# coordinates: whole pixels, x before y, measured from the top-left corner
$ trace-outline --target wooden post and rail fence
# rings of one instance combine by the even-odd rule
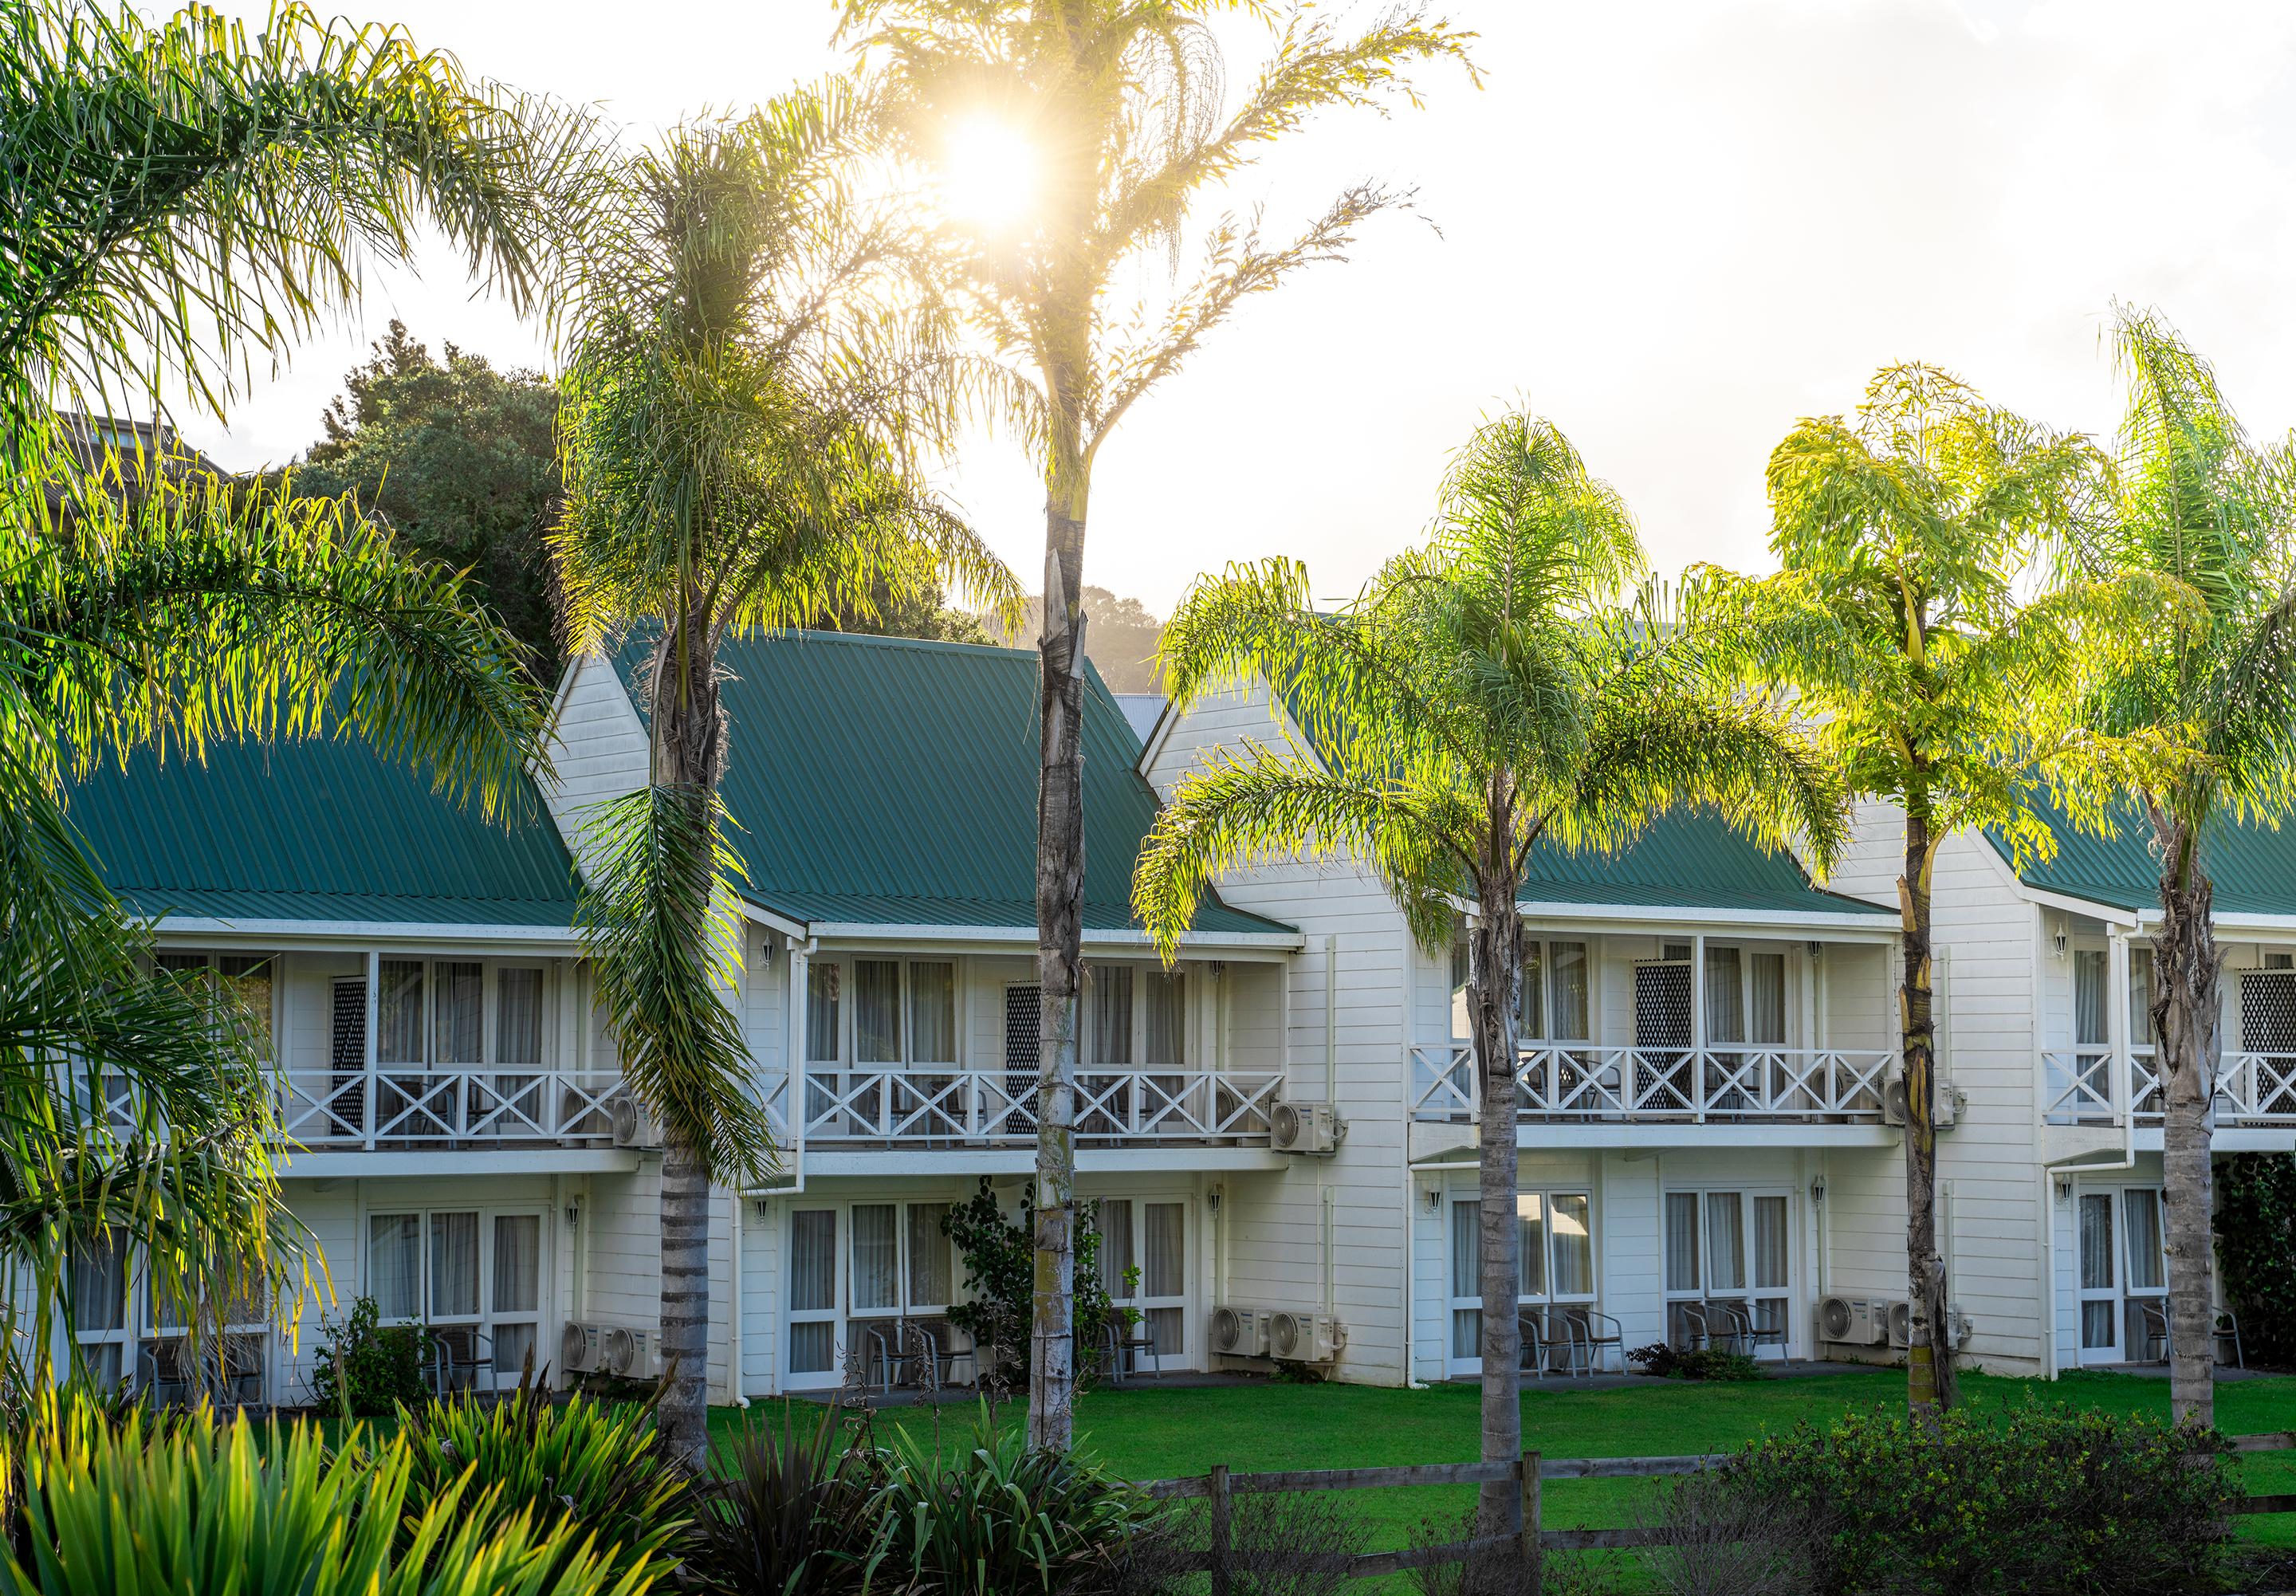
[[[1636,1548],[1667,1543],[1664,1528],[1546,1529],[1542,1521],[1541,1484],[1544,1480],[1676,1477],[1723,1463],[1732,1453],[1652,1457],[1549,1459],[1533,1450],[1519,1461],[1234,1474],[1217,1464],[1209,1474],[1147,1482],[1143,1489],[1160,1500],[1209,1499],[1209,1549],[1195,1559],[1196,1568],[1210,1572],[1212,1596],[1231,1596],[1234,1571],[1234,1498],[1239,1495],[1515,1483],[1521,1505],[1516,1533],[1397,1551],[1340,1555],[1338,1571],[1355,1578],[1383,1577],[1414,1568],[1461,1561],[1486,1552],[1514,1549],[1527,1575],[1519,1588],[1536,1593],[1545,1551]],[[2235,1453],[2296,1451],[2296,1431],[2229,1436]],[[2233,1505],[2234,1516],[2296,1512],[2296,1494],[2245,1496]],[[1321,1569],[1329,1559],[1319,1556],[1300,1559]]]

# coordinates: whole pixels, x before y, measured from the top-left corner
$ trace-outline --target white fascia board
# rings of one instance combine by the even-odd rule
[[[744,896],[740,901],[743,917],[750,922],[762,925],[794,941],[804,941],[813,933],[805,922],[785,916]]]
[[[1815,927],[1836,934],[1829,939],[1888,942],[1899,935],[1894,916],[1840,911],[1786,911],[1519,901],[1519,908],[1527,926],[1536,921],[1538,928],[1647,932],[1653,924],[1768,930],[1793,939]]]
[[[292,1153],[283,1162],[278,1173],[285,1180],[359,1178],[434,1178],[540,1174],[629,1173],[638,1168],[638,1152],[627,1149],[496,1148],[410,1151],[367,1151],[360,1150],[302,1150]]]
[[[581,938],[575,928],[391,921],[267,920],[170,915],[145,922],[162,941],[196,940],[202,948],[234,947],[273,951],[284,947],[318,951],[355,951],[381,945],[448,951],[465,946],[494,952],[528,950],[558,957],[579,949]]]
[[[2212,915],[2212,922],[2218,933],[2243,931],[2285,935],[2296,933],[2296,914],[2229,913],[2219,912]],[[2156,926],[2162,917],[2159,910],[2140,912],[2138,921],[2148,927]]]
[[[2221,1126],[2211,1132],[2210,1150],[2217,1153],[2246,1152],[2296,1152],[2296,1126],[2268,1128],[2257,1127]],[[2162,1151],[2162,1131],[2159,1125],[2138,1127],[2135,1133],[2135,1148],[2136,1151],[2157,1153]]]
[[[857,947],[895,943],[928,945],[961,944],[978,951],[1000,945],[1005,949],[1033,954],[1037,946],[1034,932],[1015,928],[824,921],[813,923],[810,932],[825,945],[834,943]],[[1179,953],[1198,957],[1228,954],[1268,956],[1298,951],[1305,943],[1300,932],[1264,933],[1184,934]],[[1152,950],[1152,943],[1144,931],[1086,931],[1081,939],[1086,951],[1139,953]]]
[[[837,1177],[882,1178],[914,1175],[1021,1175],[1035,1172],[1035,1150],[1028,1146],[987,1149],[903,1149],[875,1150],[824,1151],[817,1146],[808,1149],[806,1167],[808,1182]],[[1287,1156],[1262,1148],[1174,1147],[1079,1148],[1076,1156],[1079,1174],[1279,1171],[1286,1166]],[[744,1195],[768,1196],[781,1194],[783,1188],[760,1187]]]
[[[1559,1124],[1517,1125],[1517,1147],[1522,1150],[1640,1149],[1692,1150],[1726,1148],[1889,1148],[1898,1144],[1900,1130],[1883,1125],[1706,1124],[1660,1123],[1656,1124]]]
[[[2136,929],[2144,918],[2143,913],[2033,886],[2016,878],[2017,888],[2027,900],[2038,905],[2102,921],[2108,924],[2131,929]],[[2296,918],[2292,918],[2287,924],[2296,928]]]

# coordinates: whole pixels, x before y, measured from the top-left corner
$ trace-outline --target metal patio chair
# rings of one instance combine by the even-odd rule
[[[1571,1374],[1590,1376],[1606,1371],[1603,1366],[1606,1356],[1615,1353],[1618,1373],[1627,1372],[1623,1330],[1619,1319],[1591,1307],[1576,1305],[1556,1311],[1565,1327],[1565,1371]]]

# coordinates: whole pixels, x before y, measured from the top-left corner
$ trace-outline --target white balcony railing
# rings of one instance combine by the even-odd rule
[[[1887,1050],[1795,1049],[1732,1045],[1693,1049],[1539,1044],[1523,1048],[1516,1074],[1519,1118],[1529,1121],[1700,1122],[1747,1120],[1881,1122],[1883,1089],[1896,1056]],[[1411,1049],[1414,1115],[1418,1119],[1464,1122],[1476,1118],[1479,1106],[1471,1045],[1455,1044]]]
[[[2296,1125],[2296,1054],[2226,1053],[2221,1061],[2215,1103],[2218,1125],[2263,1127]],[[2086,1046],[2046,1052],[2042,1054],[2046,1091],[2046,1123],[2057,1125],[2120,1125],[2114,1090],[2114,1053],[2111,1046]],[[2137,1125],[2159,1125],[2161,1115],[2161,1084],[2152,1045],[2130,1048],[2125,1096]]]
[[[438,1068],[381,1066],[371,1075],[362,1072],[291,1072],[285,1076],[281,1114],[283,1127],[290,1140],[312,1149],[403,1149],[521,1145],[599,1145],[611,1142],[606,1101],[622,1086],[619,1071],[570,1073],[531,1067]]]
[[[1037,1134],[1035,1072],[1028,1070],[901,1068],[848,1068],[815,1064],[806,1070],[804,1137],[809,1144],[948,1147],[1033,1144]],[[1086,1071],[1078,1076],[1075,1122],[1078,1139],[1086,1144],[1263,1143],[1268,1135],[1268,1112],[1281,1079],[1276,1072],[1211,1072],[1164,1068]],[[784,1075],[766,1083],[767,1112],[785,1146],[791,1137],[788,1080]]]

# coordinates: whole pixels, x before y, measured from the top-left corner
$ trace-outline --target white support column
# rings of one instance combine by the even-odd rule
[[[374,1150],[376,1123],[380,1109],[377,1076],[380,1008],[379,951],[371,948],[366,956],[366,997],[364,1034],[365,1101],[362,1116],[365,1150]]]
[[[2128,1028],[2129,950],[2126,933],[2119,927],[2109,927],[2105,1000],[2107,1039],[2111,1050],[2110,1090],[2114,1122],[2125,1123],[2131,1113],[2133,1099],[2133,1072]],[[2074,1054],[2076,1073],[2079,1069],[2077,1047]]]
[[[1693,934],[1689,984],[1693,1084],[1696,1123],[1704,1123],[1706,1118],[1707,1075],[1706,1061],[1707,1032],[1704,994],[1705,959],[1705,936],[1702,933]]]
[[[787,961],[789,994],[787,1005],[789,1019],[785,1053],[784,1133],[794,1150],[791,1172],[801,1189],[807,1112],[806,1053],[808,1017],[810,945],[791,937],[789,942]]]

